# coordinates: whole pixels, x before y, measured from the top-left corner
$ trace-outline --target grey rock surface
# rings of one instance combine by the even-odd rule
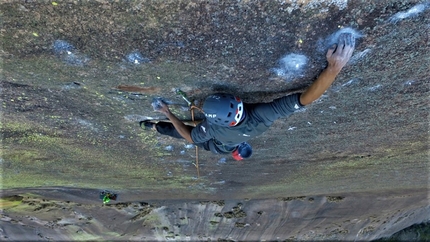
[[[96,190],[115,190],[123,201],[161,201],[156,214],[165,217],[168,230],[152,225],[148,239],[222,239],[243,240],[328,239],[367,240],[387,236],[410,225],[428,220],[429,151],[429,2],[417,0],[345,1],[91,1],[6,1],[2,2],[1,50],[2,66],[1,84],[2,182],[3,195],[2,206],[2,235],[14,238],[31,228],[41,226],[43,233],[33,233],[22,239],[43,238],[39,234],[55,234],[54,239],[70,238],[70,234],[52,229],[47,221],[55,221],[55,212],[45,219],[22,199],[11,203],[9,196],[30,193],[53,197],[61,203],[69,199],[74,203],[66,208],[79,213],[77,204],[89,204]],[[341,32],[351,32],[356,38],[357,47],[350,62],[342,71],[330,89],[315,103],[286,119],[278,120],[265,134],[249,141],[254,151],[250,159],[236,163],[230,156],[217,156],[201,150],[185,149],[187,142],[142,130],[137,123],[142,119],[163,119],[162,114],[154,112],[151,101],[159,97],[171,104],[175,114],[184,119],[192,119],[186,103],[175,91],[179,88],[198,105],[205,96],[215,92],[229,92],[239,96],[246,102],[264,102],[302,90],[312,83],[326,65],[325,52]],[[179,220],[165,209],[190,206],[188,213],[227,212],[241,202],[247,217],[230,219],[215,216],[214,220],[187,220],[177,231],[172,228]],[[128,216],[136,216],[136,212],[113,207],[112,214],[122,214],[124,223],[109,225],[105,219],[99,226],[113,226],[129,239],[138,239],[131,234],[140,233]],[[83,236],[106,231],[93,228],[85,231],[85,223],[73,222],[70,231]],[[105,213],[105,207],[91,207],[86,213],[96,215]],[[206,200],[213,201],[225,200],[226,207],[199,203]],[[347,202],[329,203],[326,197],[344,197]],[[304,200],[278,201],[290,197],[304,197]],[[262,222],[257,221],[258,211],[263,211]],[[152,215],[144,214],[142,218],[148,222]],[[34,219],[20,217],[25,212]],[[335,231],[335,223],[345,222]]]

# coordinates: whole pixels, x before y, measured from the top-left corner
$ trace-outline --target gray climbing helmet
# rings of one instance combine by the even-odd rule
[[[244,116],[244,112],[243,103],[240,98],[230,94],[219,93],[213,94],[207,97],[203,105],[203,110],[208,121],[213,124],[226,127],[231,127],[237,125],[241,121]]]

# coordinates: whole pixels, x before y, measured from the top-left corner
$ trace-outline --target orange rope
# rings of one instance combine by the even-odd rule
[[[200,108],[196,106],[192,105],[191,108],[191,110],[195,109],[199,110],[202,114],[203,113],[205,112]]]

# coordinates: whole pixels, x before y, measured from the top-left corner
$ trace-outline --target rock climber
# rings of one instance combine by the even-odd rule
[[[286,117],[318,99],[330,86],[351,57],[355,47],[355,38],[349,33],[344,33],[339,36],[338,43],[330,47],[326,54],[328,65],[311,85],[302,93],[296,93],[279,98],[267,103],[248,104],[243,102],[240,98],[230,94],[220,93],[209,95],[205,100],[202,107],[205,115],[205,119],[195,127],[186,125],[172,113],[171,113],[167,104],[163,103],[157,111],[165,115],[172,123],[160,122],[156,124],[146,121],[141,121],[140,126],[147,130],[155,130],[162,134],[184,139],[191,143],[217,154],[226,154],[231,153],[234,159],[239,160],[250,157],[252,153],[252,148],[246,141],[263,133],[272,125],[274,121],[280,118]]]

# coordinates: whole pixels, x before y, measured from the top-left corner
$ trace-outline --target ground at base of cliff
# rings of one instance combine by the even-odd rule
[[[143,200],[144,195],[136,191],[119,193],[118,200],[103,204],[98,190],[57,187],[48,189],[25,189],[5,190],[0,201],[1,209],[1,238],[6,241],[27,240],[165,240],[216,240],[245,241],[323,240],[372,240],[386,238],[412,225],[422,223],[418,228],[420,239],[425,239],[426,223],[430,207],[427,203],[427,190],[378,193],[352,193],[310,196],[280,197],[273,199],[202,200]],[[409,229],[397,234],[398,238],[418,238]]]

